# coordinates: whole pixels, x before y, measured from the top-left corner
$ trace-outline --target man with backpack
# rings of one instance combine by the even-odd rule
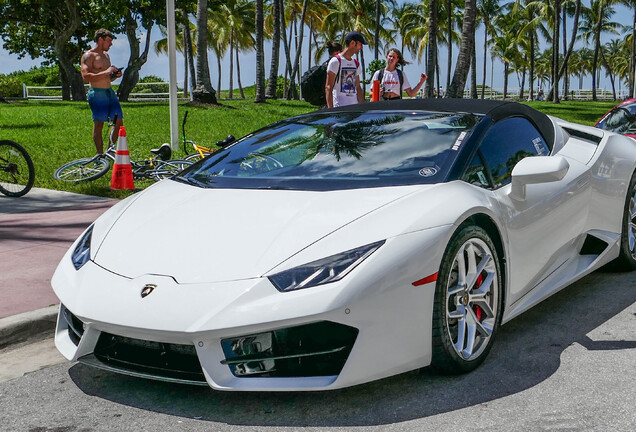
[[[350,105],[360,102],[364,102],[364,95],[360,83],[361,68],[357,59],[353,58],[354,55],[358,54],[367,43],[361,33],[354,31],[347,33],[345,39],[345,48],[340,54],[336,54],[329,62],[327,68],[327,78],[325,86],[325,96],[327,108]]]
[[[310,68],[302,77],[301,84],[302,96],[304,100],[315,106],[323,108],[326,106],[325,93],[325,86],[327,75],[327,66],[332,57],[342,51],[342,47],[340,43],[331,41],[327,41],[326,46],[330,58],[323,63]]]

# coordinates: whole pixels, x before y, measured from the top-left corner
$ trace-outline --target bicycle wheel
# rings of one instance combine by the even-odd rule
[[[159,161],[156,165],[153,171],[149,173],[151,177],[156,181],[171,177],[177,174],[194,163],[193,161],[185,160],[170,160],[166,161]]]
[[[196,152],[191,154],[190,154],[185,157],[184,160],[188,161],[197,162],[202,159],[200,153]],[[204,157],[206,157],[212,153],[204,152]]]
[[[80,159],[67,163],[56,170],[53,176],[56,180],[71,182],[87,181],[94,180],[104,175],[110,169],[110,162],[104,157],[96,157],[92,158],[86,158]]]
[[[0,192],[11,197],[19,197],[24,195],[33,187],[35,176],[35,172],[33,162],[25,149],[20,145],[12,141],[6,140],[0,141]]]

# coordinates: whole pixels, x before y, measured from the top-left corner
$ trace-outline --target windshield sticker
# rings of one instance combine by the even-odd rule
[[[432,167],[424,167],[426,168],[422,168],[419,172],[419,175],[424,177],[428,177],[433,176],[438,172],[436,168]]]
[[[538,155],[542,155],[546,152],[544,151],[546,150],[541,137],[537,137],[532,140],[532,142]]]
[[[464,131],[460,133],[456,141],[452,147],[452,150],[457,151],[460,147],[468,132]]]
[[[484,171],[478,171],[477,174],[478,178],[482,185],[487,186],[488,186],[488,182],[483,172]]]

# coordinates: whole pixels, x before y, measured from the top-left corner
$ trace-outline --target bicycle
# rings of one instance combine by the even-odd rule
[[[186,139],[185,127],[188,114],[186,110],[182,124],[182,134],[183,150],[186,155],[184,160],[192,161],[195,162],[206,157],[214,152],[218,150],[202,146],[194,141]],[[228,135],[224,140],[215,142],[217,147],[223,148],[237,140],[233,135]]]
[[[109,171],[111,164],[115,162],[116,146],[112,140],[111,133],[114,127],[116,119],[109,126],[108,137],[109,135],[109,144],[105,153],[95,155],[91,158],[84,158],[72,161],[58,168],[53,175],[54,179],[63,181],[72,182],[91,181],[100,178]],[[175,160],[171,159],[172,151],[169,144],[165,143],[158,149],[153,149],[149,151],[155,156],[148,159],[133,161],[131,159],[131,166],[133,175],[133,179],[151,179],[156,181],[173,176],[194,163],[193,161],[183,160]]]
[[[35,172],[33,163],[28,153],[22,146],[15,142],[7,140],[0,140],[0,192],[10,197],[20,197],[26,194],[33,186],[35,178]]]

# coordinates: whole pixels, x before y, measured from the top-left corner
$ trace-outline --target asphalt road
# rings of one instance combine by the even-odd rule
[[[615,274],[596,272],[544,302],[501,328],[494,347],[485,363],[473,373],[457,377],[439,376],[426,369],[339,391],[306,393],[224,393],[201,387],[170,384],[127,377],[69,363],[47,366],[23,376],[0,383],[0,431],[57,432],[186,430],[191,431],[285,431],[294,430],[349,431],[353,430],[390,431],[631,431],[636,428],[636,273]],[[8,366],[13,353],[0,354],[0,362]]]

